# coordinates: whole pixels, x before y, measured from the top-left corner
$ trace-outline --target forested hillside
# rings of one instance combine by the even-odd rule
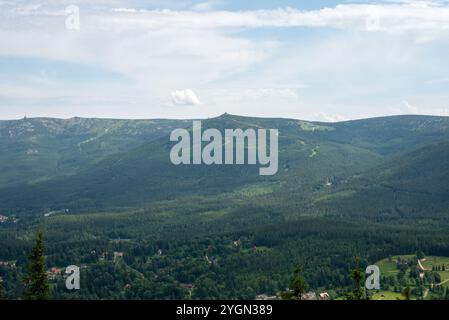
[[[127,298],[131,299],[210,298],[240,298],[253,299],[259,294],[274,295],[286,289],[293,267],[302,264],[306,279],[314,291],[325,290],[338,297],[352,284],[347,272],[354,266],[357,257],[360,264],[370,264],[392,255],[401,255],[422,251],[433,256],[449,256],[448,222],[449,210],[449,117],[402,116],[334,123],[318,123],[287,119],[250,118],[226,115],[203,121],[203,128],[262,128],[279,130],[279,172],[273,176],[259,176],[258,166],[175,166],[170,162],[169,153],[174,143],[168,139],[173,128],[191,128],[191,121],[175,120],[26,119],[0,122],[0,214],[8,218],[0,226],[0,261],[15,261],[15,267],[0,264],[0,272],[8,298],[19,298],[23,292],[19,279],[24,272],[27,258],[37,228],[42,228],[45,234],[48,266],[61,268],[73,264],[82,266],[82,289],[75,293],[67,291],[60,275],[52,281],[52,295],[56,298]]]

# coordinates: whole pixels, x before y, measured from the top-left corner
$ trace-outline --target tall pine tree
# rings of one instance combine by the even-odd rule
[[[308,285],[304,278],[303,279],[302,274],[303,270],[301,266],[297,266],[294,270],[293,272],[293,276],[290,281],[289,286],[290,290],[281,294],[282,299],[287,300],[302,300],[303,296],[306,292],[308,289]]]
[[[366,291],[364,284],[365,273],[364,273],[362,269],[359,268],[359,261],[357,257],[356,260],[356,267],[352,270],[350,272],[350,277],[353,281],[354,283],[354,288],[352,292],[346,293],[346,299],[349,300],[369,300],[370,298]]]
[[[42,231],[38,231],[35,245],[32,250],[29,259],[28,273],[25,279],[25,287],[26,289],[25,294],[27,299],[32,300],[45,300],[49,299],[49,287],[47,275],[46,270],[44,252],[44,244],[43,233]]]
[[[402,294],[405,300],[411,300],[411,291],[412,291],[410,287],[411,286],[407,286],[402,292]]]

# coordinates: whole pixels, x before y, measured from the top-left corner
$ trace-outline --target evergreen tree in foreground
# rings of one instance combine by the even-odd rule
[[[294,269],[293,276],[290,281],[289,286],[289,291],[282,293],[282,299],[287,300],[302,300],[303,293],[304,295],[308,289],[308,285],[302,276],[302,271],[303,271],[302,267],[299,266]]]
[[[25,287],[26,289],[25,293],[26,299],[33,300],[47,300],[49,297],[49,287],[47,275],[46,270],[44,252],[44,244],[43,233],[42,231],[38,231],[35,245],[32,250],[29,259],[28,273],[25,279]]]
[[[402,294],[405,300],[411,300],[411,290],[410,286],[407,286],[402,292]]]
[[[365,275],[363,271],[363,270],[358,267],[358,259],[356,259],[356,261],[357,267],[354,269],[350,271],[350,276],[354,283],[354,287],[353,291],[346,294],[346,299],[349,300],[369,300],[370,298],[366,292],[364,285],[364,281]]]

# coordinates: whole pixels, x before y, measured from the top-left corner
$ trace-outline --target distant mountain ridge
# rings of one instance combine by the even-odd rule
[[[446,148],[449,141],[449,118],[428,116],[399,116],[330,123],[297,120],[245,117],[226,114],[219,117],[203,120],[203,127],[223,130],[229,128],[279,128],[279,173],[272,177],[260,177],[255,166],[174,166],[169,159],[170,147],[169,134],[175,128],[190,128],[193,120],[126,120],[73,118],[65,120],[42,118],[0,122],[0,210],[20,214],[69,208],[75,211],[96,210],[126,207],[145,207],[156,201],[174,200],[199,195],[210,197],[224,196],[243,189],[264,190],[265,197],[285,198],[285,203],[302,203],[306,210],[332,212],[332,208],[344,202],[350,212],[354,201],[358,204],[354,210],[360,210],[361,199],[380,186],[387,185],[409,190],[418,190],[420,185],[440,185],[438,170],[442,170],[447,176]],[[429,176],[413,174],[421,168],[434,172]],[[425,165],[430,159],[435,159],[430,167]],[[442,188],[442,194],[447,194],[447,188]]]
[[[24,118],[26,119],[0,121],[0,171],[4,172],[0,176],[0,186],[34,182],[46,180],[52,177],[63,175],[74,174],[80,169],[93,164],[110,155],[120,152],[124,152],[145,142],[159,137],[178,127],[183,121],[171,120],[124,120],[77,118],[66,119],[44,118]]]

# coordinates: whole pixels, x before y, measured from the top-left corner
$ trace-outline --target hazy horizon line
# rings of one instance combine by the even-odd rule
[[[25,116],[21,118],[7,119],[0,119],[1,122],[13,121],[34,120],[43,119],[62,120],[64,121],[76,119],[108,120],[117,120],[140,121],[163,120],[174,120],[185,121],[204,120],[217,119],[224,116],[230,116],[246,118],[268,119],[291,120],[311,122],[318,123],[340,123],[356,121],[361,121],[365,120],[386,118],[405,117],[422,117],[445,118],[449,118],[449,116],[441,115],[419,114],[407,114],[387,115],[383,115],[367,117],[356,118],[339,121],[330,121],[308,120],[296,118],[283,117],[275,116],[256,116],[236,114],[224,113],[217,116],[212,117],[198,118],[199,117],[191,118],[157,118],[159,117],[151,118],[124,118],[102,117],[90,117],[76,116],[65,118],[61,117],[43,116],[33,116],[31,117]]]

